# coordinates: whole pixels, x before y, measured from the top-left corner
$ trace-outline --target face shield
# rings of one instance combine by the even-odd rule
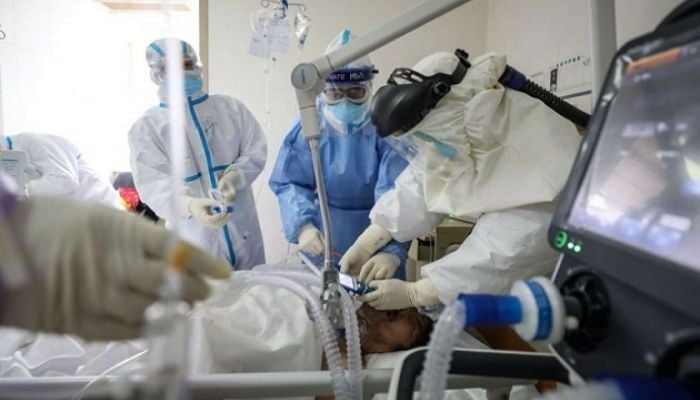
[[[362,128],[370,121],[370,101],[372,89],[371,81],[376,73],[373,64],[365,67],[341,69],[333,72],[326,81],[325,87],[320,97],[320,102],[326,121],[333,127],[336,132],[343,134],[350,134]]]
[[[395,151],[410,163],[411,167],[415,168],[421,172],[441,179],[447,182],[455,180],[465,171],[468,160],[468,146],[460,140],[439,139],[440,135],[426,126],[425,130],[416,129],[401,137],[390,137],[386,138]]]

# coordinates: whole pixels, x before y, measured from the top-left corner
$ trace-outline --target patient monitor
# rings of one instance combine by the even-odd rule
[[[679,378],[700,374],[700,80],[700,14],[689,15],[680,10],[668,17],[656,31],[632,41],[619,50],[610,68],[595,111],[566,187],[561,196],[549,233],[551,245],[563,254],[554,279],[563,296],[578,299],[578,304],[566,308],[581,321],[578,329],[570,330],[555,348],[561,359],[585,380],[602,373]]]

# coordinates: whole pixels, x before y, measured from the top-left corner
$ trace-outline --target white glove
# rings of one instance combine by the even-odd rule
[[[89,340],[116,340],[138,337],[141,332],[145,309],[156,300],[164,273],[170,264],[180,267],[183,286],[183,299],[190,302],[206,298],[210,292],[204,276],[220,279],[229,277],[232,271],[228,265],[192,245],[178,239],[170,232],[141,218],[104,206],[50,197],[36,197],[20,202],[9,217],[25,259],[25,268],[29,271],[30,281],[18,287],[11,287],[3,304],[4,309],[0,316],[0,324],[40,331],[77,334]]]
[[[370,282],[368,285],[377,289],[358,298],[378,310],[398,310],[413,307],[431,307],[440,304],[437,290],[428,277],[415,282],[407,282],[397,279],[383,280]]]
[[[221,202],[226,205],[231,205],[235,202],[235,198],[237,193],[236,187],[240,184],[241,180],[241,176],[239,172],[235,170],[226,170],[219,180],[218,185],[218,189],[222,196]]]
[[[301,228],[299,235],[299,249],[304,252],[319,255],[323,253],[324,249],[324,243],[323,234],[312,224],[307,224]]]
[[[341,272],[346,273],[350,273],[356,276],[360,273],[362,266],[365,265],[372,255],[385,245],[392,239],[391,235],[387,230],[380,226],[372,223],[356,240],[354,244],[345,252],[339,263],[341,268]]]
[[[217,213],[213,211],[213,207],[220,207],[221,203],[215,200],[207,198],[200,198],[188,196],[183,196],[183,200],[182,200],[186,215],[193,215],[199,222],[212,228],[219,228],[226,224],[229,218],[229,213],[222,211]]]
[[[369,282],[375,280],[381,280],[393,278],[395,272],[400,264],[400,258],[396,255],[384,252],[379,252],[371,258],[362,267],[357,280],[364,282]]]

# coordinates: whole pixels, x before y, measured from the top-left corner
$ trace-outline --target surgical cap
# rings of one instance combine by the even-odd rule
[[[374,76],[374,67],[369,56],[364,56],[340,68],[332,73],[328,80],[330,82],[370,82]],[[329,43],[324,54],[328,54],[338,49],[356,39],[357,35],[353,34],[349,29],[344,29]]]

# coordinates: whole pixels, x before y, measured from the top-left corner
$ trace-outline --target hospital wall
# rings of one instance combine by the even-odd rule
[[[544,72],[547,76],[549,70],[558,63],[576,56],[590,57],[591,53],[589,17],[589,1],[579,0],[489,0],[487,6],[488,14],[486,44],[487,48],[507,55],[509,63],[529,75]],[[683,1],[681,0],[615,0],[617,46],[619,47],[629,40],[653,29],[668,12]],[[587,83],[570,91],[590,90],[590,75]],[[589,95],[584,101],[588,112],[592,100]]]
[[[264,70],[264,60],[248,54],[251,39],[250,18],[260,7],[260,1],[208,0],[209,26],[209,85],[211,93],[223,93],[239,98],[249,107],[264,129],[268,142],[268,159],[265,169],[253,186],[264,237],[268,263],[281,260],[289,250],[281,226],[277,199],[268,187],[267,183],[281,143],[297,115],[296,101],[289,79],[292,68],[301,61],[311,60],[323,53],[328,43],[344,28],[348,27],[361,34],[422,2],[422,0],[357,0],[349,1],[305,0],[311,20],[310,34],[305,49],[299,50],[294,44],[287,54],[277,55],[275,63],[267,74]],[[425,56],[440,50],[451,51],[460,46],[472,54],[482,54],[485,50],[486,18],[486,0],[474,0],[468,4],[440,18],[370,55],[380,72],[375,82],[375,88],[385,81],[388,75],[395,67],[412,65]]]

